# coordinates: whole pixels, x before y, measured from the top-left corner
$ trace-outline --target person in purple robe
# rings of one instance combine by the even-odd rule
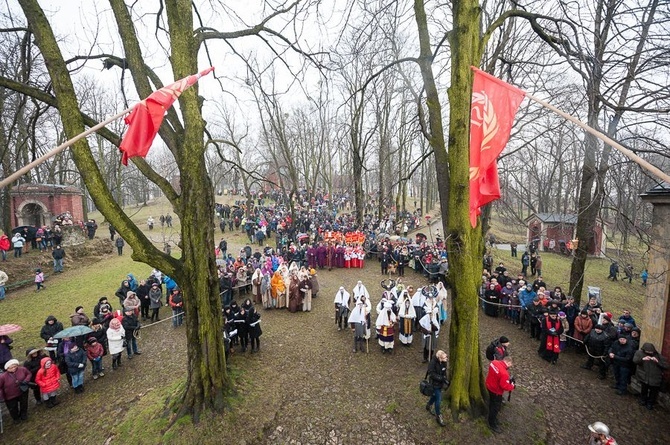
[[[327,249],[321,242],[317,248],[316,255],[318,267],[319,269],[323,269],[325,267],[327,254]]]

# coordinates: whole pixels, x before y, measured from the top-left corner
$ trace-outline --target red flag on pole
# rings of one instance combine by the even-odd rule
[[[163,120],[165,113],[185,90],[194,84],[202,77],[213,71],[214,67],[210,67],[201,72],[177,81],[156,91],[136,105],[125,119],[128,129],[119,147],[122,154],[122,163],[126,166],[129,158],[137,156],[145,157],[146,156]]]
[[[508,142],[515,115],[521,102],[525,96],[525,92],[472,66],[475,73],[473,85],[471,112],[470,139],[470,165],[469,174],[470,196],[470,220],[473,228],[477,223],[477,217],[481,214],[480,207],[500,198],[501,194],[500,190],[496,160]]]

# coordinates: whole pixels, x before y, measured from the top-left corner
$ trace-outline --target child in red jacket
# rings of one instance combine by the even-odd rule
[[[104,353],[104,349],[102,345],[97,341],[95,337],[89,337],[87,341],[86,350],[86,354],[92,365],[92,371],[93,379],[95,380],[99,377],[103,377],[105,372],[102,372],[102,357]]]
[[[60,403],[57,399],[57,391],[60,386],[60,381],[61,374],[57,366],[52,361],[50,357],[45,357],[40,361],[41,367],[37,372],[35,378],[35,383],[39,386],[42,398],[48,408],[52,408]]]

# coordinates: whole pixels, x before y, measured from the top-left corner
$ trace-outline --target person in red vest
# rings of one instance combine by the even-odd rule
[[[497,416],[501,408],[503,399],[503,393],[506,391],[511,391],[515,389],[514,379],[510,377],[508,369],[512,366],[512,359],[509,355],[500,360],[494,360],[490,363],[487,377],[485,383],[489,393],[489,404],[488,423],[489,427],[493,432],[498,433],[502,432],[497,422]]]

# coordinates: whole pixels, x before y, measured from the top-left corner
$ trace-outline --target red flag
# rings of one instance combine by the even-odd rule
[[[521,102],[525,96],[525,92],[472,66],[475,73],[473,85],[471,112],[470,139],[470,167],[469,171],[470,189],[470,218],[472,227],[476,226],[478,216],[481,212],[480,207],[500,198],[501,194],[500,190],[496,160],[508,142],[515,115]]]
[[[212,71],[215,67],[210,67],[203,71],[175,82],[156,91],[136,105],[125,119],[128,129],[119,147],[122,154],[122,163],[126,165],[130,157],[140,156],[145,158],[158,131],[166,112],[184,91],[204,76]]]

